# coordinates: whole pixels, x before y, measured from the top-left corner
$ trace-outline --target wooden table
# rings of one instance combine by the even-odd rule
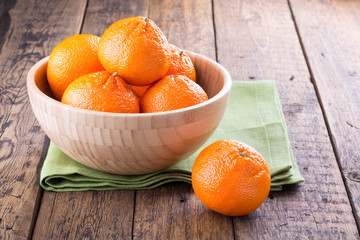
[[[359,239],[360,183],[360,0],[239,0],[219,1],[215,0],[181,1],[142,0],[134,1],[71,0],[67,1],[1,0],[0,5],[0,153],[0,239],[199,239]],[[39,175],[49,142],[32,113],[26,91],[26,75],[32,65],[49,54],[56,45],[69,36],[81,33],[101,34],[111,23],[122,18],[138,15],[147,16],[156,22],[167,36],[170,43],[204,55],[216,60],[229,70],[234,81],[269,79],[275,80],[288,127],[288,133],[297,163],[306,182],[293,186],[286,187],[280,192],[272,192],[262,206],[256,211],[245,217],[227,217],[208,210],[196,197],[190,185],[182,183],[170,184],[152,190],[134,191],[99,191],[56,193],[42,190],[39,185]]]

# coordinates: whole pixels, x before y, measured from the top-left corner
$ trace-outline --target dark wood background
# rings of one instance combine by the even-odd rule
[[[0,5],[0,223],[0,239],[240,239],[359,239],[360,181],[360,1],[356,0],[200,0],[196,1],[186,0],[169,1],[153,0],[122,1],[110,0],[47,1],[25,0],[1,0]],[[138,15],[148,16],[162,29],[170,42],[178,46],[204,55],[216,60],[228,69],[234,81],[269,79],[275,80],[285,116],[293,151],[301,173],[305,179],[304,183],[286,187],[280,192],[272,192],[262,206],[256,211],[244,217],[227,217],[208,210],[196,197],[190,185],[182,183],[170,184],[152,190],[134,191],[98,191],[58,193],[41,190],[39,183],[39,175],[49,142],[34,116],[28,100],[26,86],[26,75],[31,66],[43,57],[48,56],[56,45],[69,36],[81,33],[90,33],[100,36],[109,25],[119,19]]]

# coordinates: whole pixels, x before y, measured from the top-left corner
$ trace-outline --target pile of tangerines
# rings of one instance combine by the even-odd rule
[[[158,26],[152,21],[144,17],[139,16],[120,20],[111,25],[101,37],[87,34],[76,35],[66,39],[54,48],[50,56],[47,69],[47,78],[51,89],[55,98],[66,104],[81,108],[98,111],[124,113],[155,112],[168,111],[187,107],[206,101],[208,97],[204,91],[196,82],[196,74],[194,66],[189,56],[177,47],[168,43],[166,38]],[[206,206],[217,212],[227,215],[234,216],[245,215],[257,209],[267,197],[270,190],[271,177],[267,163],[257,151],[244,143],[232,140],[220,140],[208,146],[199,154],[194,163],[192,170],[192,184],[196,195]]]
[[[206,101],[208,97],[204,90],[196,83],[196,75],[195,68],[189,56],[179,48],[169,43],[160,28],[150,19],[139,16],[120,20],[111,25],[100,37],[88,34],[75,35],[66,39],[54,48],[49,58],[47,70],[47,78],[51,89],[55,98],[64,103],[72,106],[90,110],[121,113],[141,113],[168,111],[188,107]]]

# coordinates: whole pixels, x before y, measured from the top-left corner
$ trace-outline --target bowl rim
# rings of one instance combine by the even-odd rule
[[[84,114],[88,114],[101,116],[118,117],[122,117],[137,118],[141,116],[144,117],[160,116],[167,115],[174,115],[179,114],[185,112],[189,112],[193,110],[198,109],[211,104],[219,99],[223,98],[225,95],[231,91],[232,81],[231,77],[229,73],[222,65],[215,61],[207,57],[194,52],[185,50],[186,53],[192,58],[199,58],[204,59],[209,62],[216,66],[224,76],[224,84],[222,88],[216,95],[204,102],[191,106],[185,108],[168,111],[161,112],[147,113],[121,113],[105,112],[83,109],[64,104],[48,96],[39,89],[35,82],[35,75],[38,69],[42,66],[48,62],[50,56],[45,57],[32,66],[28,73],[27,78],[27,88],[28,92],[32,91],[41,98],[45,101],[50,101],[50,103],[68,109],[69,111],[73,111]]]

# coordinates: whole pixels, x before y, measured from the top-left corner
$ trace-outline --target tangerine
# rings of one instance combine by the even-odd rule
[[[56,99],[61,100],[63,94],[68,85],[76,79],[83,75],[103,70],[104,69],[99,60],[97,55],[98,49],[99,37],[91,34],[81,34],[72,36],[64,40],[54,48],[50,55],[47,68],[47,78],[51,89]]]
[[[170,64],[170,66],[166,75],[183,75],[187,76],[190,80],[196,81],[196,73],[195,68],[191,59],[189,55],[175,45],[169,44],[171,53]]]
[[[146,91],[146,90],[150,88],[153,84],[149,84],[151,85],[142,86],[138,86],[130,85],[129,86],[137,96],[142,97],[143,95]]]
[[[191,80],[185,76],[179,75],[168,75],[162,79],[157,82],[145,92],[140,101],[140,106],[141,112],[147,113],[152,112],[160,112],[174,110],[183,108],[195,105],[203,102],[209,99],[205,91],[195,82]]]
[[[220,140],[215,142],[203,149],[197,157],[192,168],[192,184],[195,193],[202,203],[211,209],[222,214],[232,216],[240,216],[248,214],[256,210],[262,204],[269,194],[271,181],[270,171],[266,162],[260,154],[255,149],[244,143],[233,140]]]
[[[71,83],[64,92],[61,102],[72,106],[90,110],[107,112],[126,113],[139,113],[139,99],[131,90],[127,85],[116,73],[112,74],[105,71],[101,71],[82,76]]]
[[[125,80],[129,85],[143,86],[148,85],[164,77],[168,70],[170,65],[170,55],[168,42],[161,30],[152,20],[141,16],[131,17],[119,20],[106,29],[100,39],[98,54],[100,60],[105,69],[110,72],[117,72],[119,76]]]

